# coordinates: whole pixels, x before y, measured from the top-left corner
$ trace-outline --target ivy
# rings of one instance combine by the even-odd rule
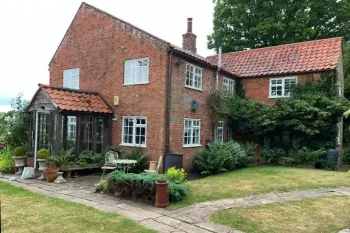
[[[308,82],[293,89],[290,98],[281,98],[277,100],[275,105],[271,105],[237,97],[229,96],[223,91],[216,91],[210,98],[210,105],[213,111],[214,116],[226,117],[231,118],[234,125],[234,130],[246,136],[261,138],[268,135],[273,135],[283,131],[289,131],[293,135],[298,137],[301,145],[313,148],[317,148],[321,145],[330,144],[334,147],[337,134],[337,124],[342,117],[344,112],[350,108],[350,101],[338,95],[338,87],[333,75],[333,73],[327,73],[322,75],[321,79],[315,82]]]

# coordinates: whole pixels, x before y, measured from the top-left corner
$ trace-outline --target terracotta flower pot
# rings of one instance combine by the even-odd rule
[[[34,167],[34,157],[27,157],[26,160],[26,167]]]
[[[160,208],[164,208],[168,206],[169,206],[169,200],[168,185],[168,181],[160,180],[161,181],[156,181],[156,194],[155,203],[155,207]]]
[[[49,168],[45,170],[44,169],[45,178],[46,176],[46,181],[50,183],[54,182],[57,178],[58,177],[58,173],[59,169],[55,169]]]

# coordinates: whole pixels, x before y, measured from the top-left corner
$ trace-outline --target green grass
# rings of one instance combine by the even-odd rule
[[[188,182],[190,184],[191,190],[190,195],[181,201],[170,205],[169,209],[175,209],[196,203],[227,198],[235,198],[271,192],[278,192],[332,187],[350,186],[350,173],[310,169],[293,168],[276,166],[261,166],[259,167],[251,167],[230,172],[223,173],[205,178]]]
[[[236,208],[218,212],[211,216],[211,220],[215,222],[244,232],[255,233],[323,233],[336,232],[350,227],[350,201],[350,197],[339,197],[335,197],[308,199],[301,201],[294,201],[282,203],[278,203],[252,207],[244,208]]]
[[[65,233],[70,232],[82,232],[87,233],[104,232],[118,232],[139,233],[154,232],[144,228],[135,222],[120,216],[114,213],[107,213],[99,211],[91,207],[54,198],[48,197],[22,189],[0,181],[1,209],[2,218],[1,225],[3,232],[11,233],[32,232],[38,233],[45,232]]]

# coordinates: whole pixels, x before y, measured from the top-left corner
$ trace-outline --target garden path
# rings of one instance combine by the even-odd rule
[[[95,193],[93,184],[99,182],[100,176],[91,175],[78,178],[71,179],[70,182],[62,184],[48,183],[36,180],[20,180],[18,176],[16,181],[9,181],[9,176],[3,176],[0,180],[29,190],[49,196],[87,205],[106,212],[114,212],[138,222],[144,226],[159,232],[179,232],[195,233],[199,232],[203,233],[218,232],[223,233],[227,232],[239,233],[240,231],[230,229],[224,226],[219,225],[209,221],[210,215],[217,211],[233,208],[254,206],[287,201],[300,200],[310,198],[344,195],[350,196],[350,187],[338,188],[330,188],[279,193],[270,193],[242,198],[228,199],[224,199],[200,203],[176,210],[170,211],[163,209],[158,209],[147,204],[110,196]]]

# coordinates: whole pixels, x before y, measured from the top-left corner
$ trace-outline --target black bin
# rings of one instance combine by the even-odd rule
[[[338,161],[339,153],[340,152],[336,149],[328,149],[326,154],[326,158],[328,166],[333,169],[336,169]]]
[[[164,169],[165,173],[169,168],[173,167],[177,167],[175,168],[179,169],[183,168],[183,155],[181,154],[166,154],[165,161],[165,165]]]

